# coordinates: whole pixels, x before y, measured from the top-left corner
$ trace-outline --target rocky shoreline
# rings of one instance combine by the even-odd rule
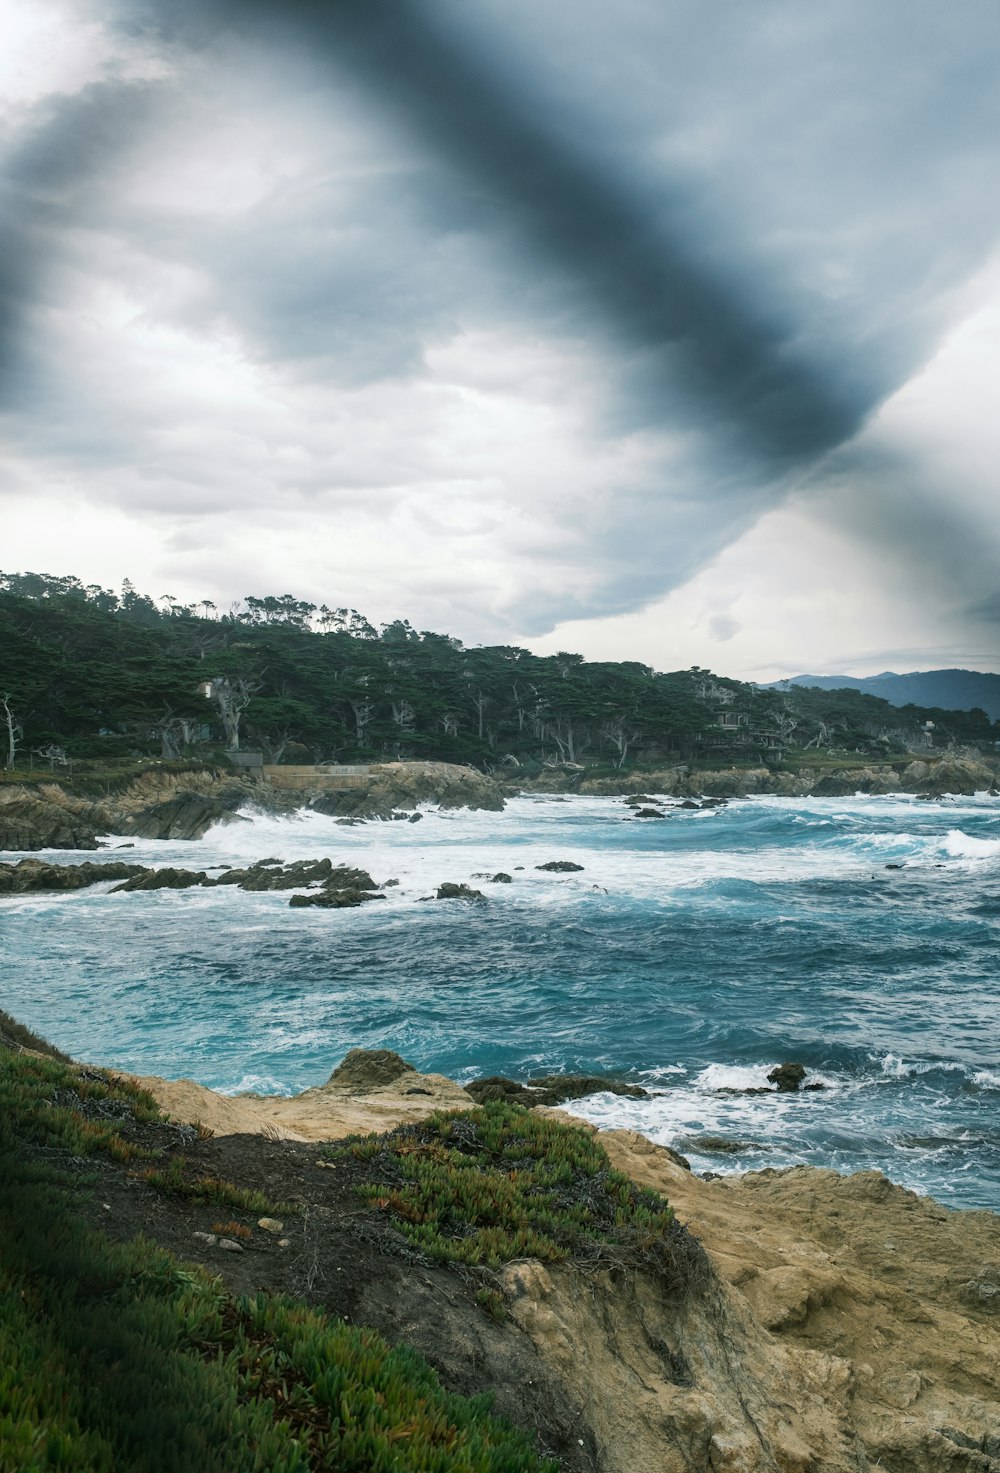
[[[424,1121],[436,1109],[476,1110],[474,1095],[443,1076],[421,1074],[392,1053],[354,1050],[322,1085],[288,1099],[218,1095],[190,1081],[139,1080],[176,1123],[179,1149],[200,1169],[304,1200],[307,1210],[277,1223],[264,1218],[238,1242],[205,1230],[196,1211],[172,1200],[146,1200],[125,1169],[103,1168],[94,1219],[118,1235],[137,1230],[215,1273],[233,1293],[263,1285],[301,1294],[307,1301],[416,1347],[454,1389],[494,1392],[499,1410],[540,1432],[566,1473],[856,1473],[879,1467],[894,1473],[998,1473],[1000,1456],[1000,1218],[989,1212],[954,1212],[893,1185],[875,1171],[849,1176],[803,1167],[708,1180],[695,1176],[669,1151],[628,1130],[600,1132],[563,1110],[535,1105],[536,1113],[584,1131],[631,1180],[666,1196],[687,1232],[685,1266],[670,1284],[654,1266],[510,1261],[493,1274],[504,1316],[484,1316],[462,1271],[398,1249],[373,1228],[353,1197],[349,1170],[323,1151],[324,1142]],[[0,1048],[21,1046],[0,1028]]]
[[[66,782],[0,783],[0,850],[26,852],[47,849],[100,849],[102,836],[113,834],[145,839],[196,840],[217,824],[242,822],[241,807],[282,814],[307,807],[347,823],[369,820],[416,820],[418,804],[500,811],[508,798],[524,792],[616,796],[634,795],[639,787],[658,796],[711,804],[734,796],[831,796],[909,794],[930,798],[998,791],[1000,761],[948,756],[836,770],[804,767],[795,773],[775,772],[765,767],[697,771],[684,764],[649,772],[615,777],[588,777],[586,769],[553,768],[534,778],[500,780],[470,768],[432,761],[375,764],[362,784],[339,793],[303,777],[301,786],[275,786],[236,771],[208,768],[179,772],[147,767],[118,791],[96,800]],[[638,817],[661,816],[652,807]],[[639,795],[647,804],[655,801],[645,792]]]
[[[470,768],[435,762],[373,764],[366,781],[343,792],[332,792],[321,782],[277,787],[238,771],[207,768],[178,772],[148,767],[114,793],[97,800],[63,782],[0,783],[0,850],[24,852],[50,848],[84,850],[100,848],[100,837],[112,834],[135,838],[189,841],[199,839],[215,824],[243,822],[237,810],[244,807],[272,813],[287,813],[306,807],[347,821],[410,818],[420,803],[432,802],[447,810],[462,807],[499,811],[506,801],[498,782]]]
[[[586,769],[559,768],[521,783],[517,790],[600,796],[623,796],[638,792],[685,799],[713,799],[767,795],[790,797],[908,794],[932,798],[952,794],[966,796],[1000,790],[1000,759],[947,755],[835,769],[805,766],[794,772],[776,771],[766,767],[699,770],[685,764],[619,777],[588,777]]]

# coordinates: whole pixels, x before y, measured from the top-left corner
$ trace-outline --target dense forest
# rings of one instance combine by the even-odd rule
[[[886,756],[930,746],[989,745],[1000,739],[1000,727],[979,710],[952,712],[891,704],[854,690],[765,689],[696,668],[662,674],[636,662],[590,662],[572,652],[540,657],[514,646],[464,647],[458,639],[396,621],[377,629],[355,610],[315,605],[289,596],[251,596],[224,612],[207,600],[187,606],[166,595],[157,603],[126,583],[119,594],[63,576],[0,573],[0,766],[21,768],[133,756],[189,757],[252,748],[270,762],[358,762],[391,758],[427,758],[466,763],[490,770],[573,763],[619,768],[676,760],[780,762],[803,752]]]

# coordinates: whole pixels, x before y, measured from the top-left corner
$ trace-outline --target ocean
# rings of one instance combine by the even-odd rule
[[[246,893],[232,887],[108,895],[108,884],[72,894],[20,896],[0,902],[4,975],[0,1005],[73,1055],[134,1072],[192,1078],[221,1091],[294,1092],[323,1082],[349,1047],[392,1047],[419,1068],[467,1080],[480,1074],[607,1073],[646,1087],[650,1098],[637,1100],[601,1093],[571,1107],[601,1126],[627,1126],[683,1151],[696,1171],[726,1172],[805,1163],[848,1171],[877,1168],[894,1180],[953,1206],[1000,1208],[1000,799],[978,798],[753,798],[695,811],[664,800],[665,820],[636,820],[621,799],[533,795],[511,800],[503,813],[424,810],[420,823],[372,822],[350,827],[309,811],[285,818],[252,813],[194,843],[111,840],[105,855],[45,852],[58,863],[105,857],[197,869],[324,856],[400,882],[381,900],[354,910],[289,909],[287,892]],[[766,1087],[769,1069],[789,1059],[803,1064],[819,1090],[778,1095]],[[486,904],[427,899],[444,880],[482,888]],[[573,860],[582,871],[555,874],[536,867],[552,860]],[[512,875],[511,885],[489,882],[498,870]]]

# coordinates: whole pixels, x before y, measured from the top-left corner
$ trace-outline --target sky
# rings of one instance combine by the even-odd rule
[[[990,0],[946,8],[920,0],[845,0],[824,8],[790,0],[476,0],[0,0],[0,568],[55,573],[229,608],[247,594],[283,593],[463,638],[676,668],[697,664],[747,679],[960,666],[1000,672],[1000,189],[1000,9]]]

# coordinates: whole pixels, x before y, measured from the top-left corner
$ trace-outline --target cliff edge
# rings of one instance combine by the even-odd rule
[[[847,1176],[808,1167],[706,1181],[683,1169],[667,1150],[630,1131],[598,1132],[561,1109],[540,1112],[596,1136],[616,1169],[663,1194],[702,1248],[689,1259],[682,1284],[668,1285],[653,1268],[546,1264],[528,1259],[506,1264],[499,1277],[508,1319],[488,1330],[464,1316],[454,1280],[442,1271],[402,1273],[389,1266],[358,1290],[352,1313],[390,1337],[412,1343],[458,1385],[494,1387],[502,1410],[526,1405],[568,1467],[620,1473],[858,1473],[878,1467],[896,1473],[1000,1473],[1000,1216],[950,1210],[893,1185],[876,1172]],[[166,1111],[234,1142],[246,1158],[252,1132],[268,1137],[267,1150],[309,1153],[309,1144],[425,1118],[435,1108],[469,1108],[468,1095],[451,1081],[407,1069],[390,1077],[342,1076],[290,1099],[221,1096],[190,1082],[142,1081]]]

